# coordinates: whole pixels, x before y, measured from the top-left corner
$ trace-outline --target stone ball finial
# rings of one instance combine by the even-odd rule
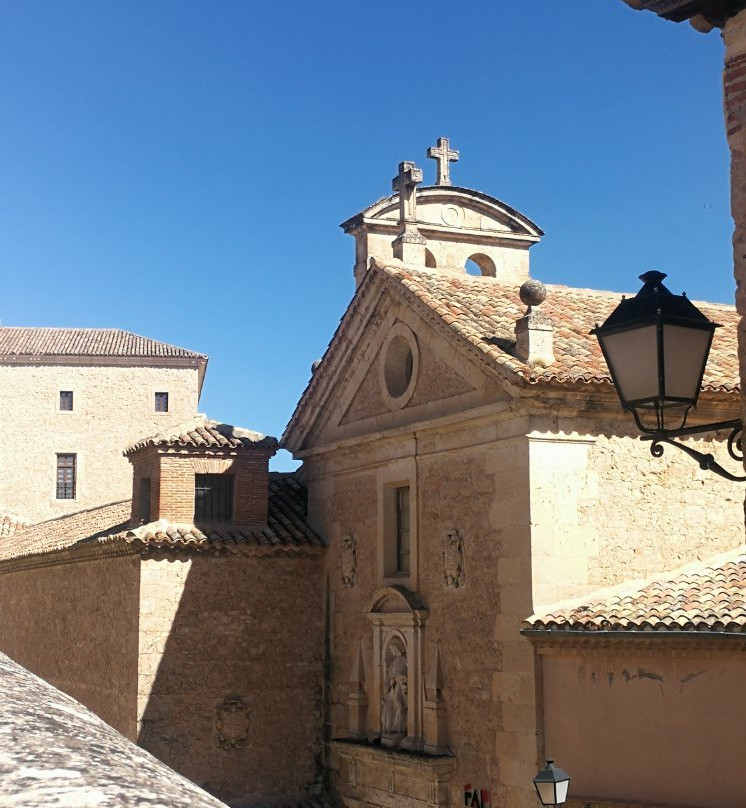
[[[521,285],[519,292],[520,300],[529,308],[540,305],[546,298],[546,289],[543,283],[535,279],[529,279]]]

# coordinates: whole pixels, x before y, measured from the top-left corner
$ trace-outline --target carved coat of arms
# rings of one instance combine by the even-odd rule
[[[443,562],[444,582],[445,588],[458,588],[463,586],[465,581],[464,570],[464,562],[463,539],[458,530],[446,530],[443,536],[442,552]]]
[[[216,707],[215,727],[217,740],[220,746],[226,749],[248,746],[248,741],[250,728],[249,705],[240,698],[227,698]]]
[[[352,533],[349,533],[343,537],[341,544],[341,566],[342,582],[344,586],[350,588],[355,586],[356,580],[356,540]]]

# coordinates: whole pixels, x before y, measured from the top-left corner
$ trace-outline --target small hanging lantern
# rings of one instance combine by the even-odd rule
[[[566,801],[570,779],[570,775],[560,768],[555,766],[553,760],[548,759],[545,768],[541,769],[533,779],[539,798],[543,806],[555,806],[564,805]]]
[[[632,413],[640,430],[656,435],[683,429],[689,410],[696,405],[714,332],[719,325],[711,321],[684,295],[673,295],[662,283],[666,275],[655,270],[639,276],[644,285],[634,298],[623,299],[604,323],[591,331],[598,339],[623,407]]]

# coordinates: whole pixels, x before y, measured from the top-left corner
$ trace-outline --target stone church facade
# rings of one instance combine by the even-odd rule
[[[741,491],[678,456],[652,457],[621,409],[591,331],[618,304],[618,294],[538,284],[530,275],[529,250],[544,234],[530,219],[494,197],[451,184],[449,166],[458,156],[444,137],[428,151],[438,164],[436,184],[422,188],[422,170],[403,161],[388,195],[342,225],[355,239],[355,293],[280,442],[304,463],[295,475],[269,474],[266,466],[278,443],[272,438],[200,417],[149,430],[122,443],[131,466],[128,496],[24,529],[0,543],[0,650],[78,699],[172,767],[234,806],[328,798],[349,808],[526,807],[536,804],[531,779],[546,755],[562,761],[566,715],[544,710],[571,675],[575,658],[544,682],[554,638],[537,635],[603,610],[597,590],[655,576],[743,545]],[[735,313],[731,307],[701,304],[705,314],[720,323],[696,417],[708,421],[732,419],[739,411]],[[577,785],[593,798],[645,802],[630,782],[625,793],[605,793],[588,765]],[[727,592],[715,601],[724,618],[734,599]],[[719,455],[723,441],[715,434],[706,445]],[[745,683],[736,665],[729,688]],[[470,258],[480,275],[465,272]]]

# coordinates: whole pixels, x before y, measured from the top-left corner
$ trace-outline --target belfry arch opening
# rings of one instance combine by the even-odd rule
[[[496,277],[496,267],[494,262],[489,256],[479,253],[475,253],[469,257],[465,263],[465,267],[467,274],[478,276],[491,277]]]
[[[436,268],[437,264],[435,258],[433,254],[430,250],[426,248],[425,251],[425,263],[426,267],[431,268]]]

